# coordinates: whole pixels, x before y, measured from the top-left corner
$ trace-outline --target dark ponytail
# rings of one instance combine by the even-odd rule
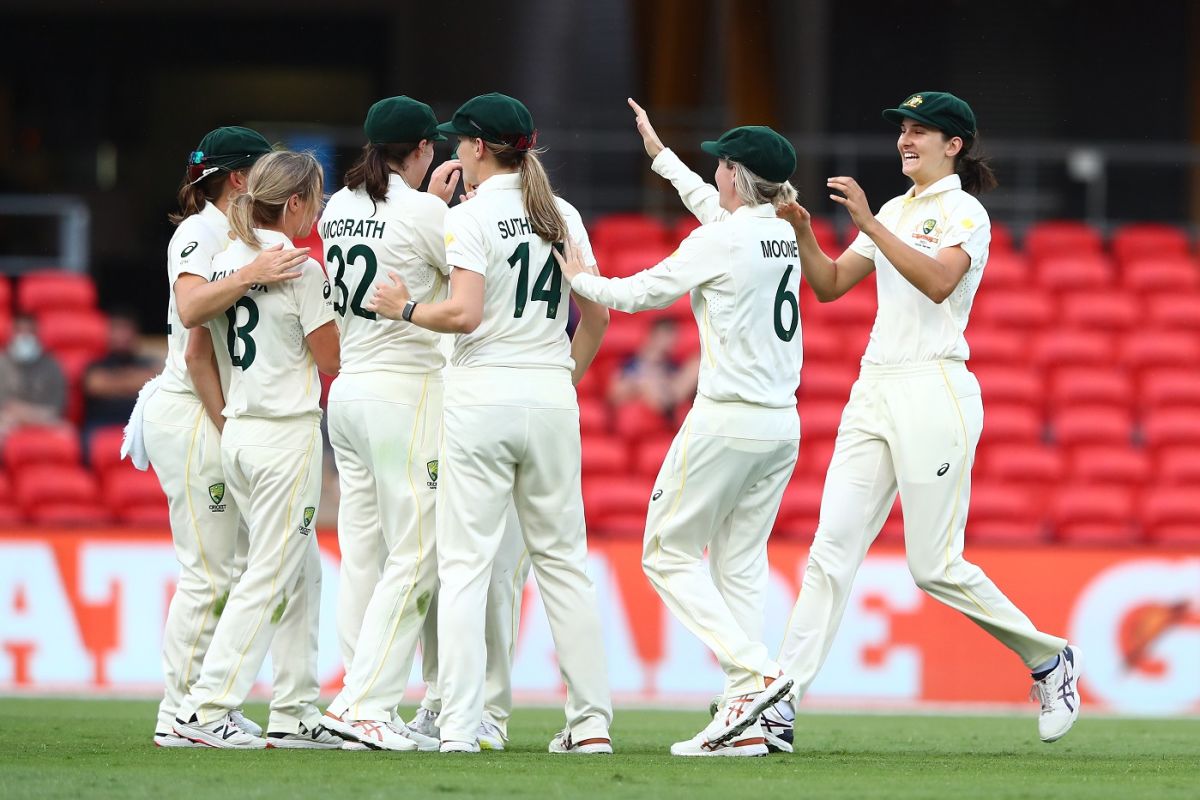
[[[998,181],[985,156],[979,155],[971,155],[970,151],[979,144],[978,134],[974,139],[963,139],[963,146],[956,159],[955,170],[960,177],[963,190],[976,196],[995,189],[998,185]]]
[[[225,187],[225,183],[229,173],[224,170],[218,170],[195,183],[190,183],[186,174],[178,191],[179,212],[167,215],[172,224],[177,226],[186,218],[202,211],[207,203],[214,203],[219,200]]]
[[[369,143],[364,146],[358,159],[345,174],[345,185],[352,190],[356,190],[362,185],[374,203],[386,201],[389,180],[392,170],[388,163],[402,164],[407,157],[418,148],[419,143],[398,143],[376,144]]]

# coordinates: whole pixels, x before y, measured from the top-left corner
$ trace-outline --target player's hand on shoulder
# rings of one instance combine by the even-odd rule
[[[296,279],[302,276],[300,269],[309,258],[310,247],[284,249],[282,244],[277,244],[259,252],[255,259],[240,270],[251,284],[260,285],[272,285]]]
[[[444,202],[448,204],[453,197],[462,171],[460,162],[454,158],[444,162],[435,169],[430,177],[428,189],[428,193],[438,197]]]
[[[631,98],[627,98],[628,104],[635,114],[635,123],[638,131],[642,138],[647,154],[654,159],[665,147],[655,131],[649,119],[648,114],[642,107]]]
[[[557,247],[552,249],[554,256],[558,263],[562,273],[570,284],[579,274],[599,274],[597,268],[584,264],[582,247],[575,240],[568,239],[564,244],[563,253]]]
[[[397,272],[389,269],[386,274],[391,284],[377,284],[375,293],[364,307],[368,310],[390,319],[401,320],[404,307],[411,298],[408,288]]]

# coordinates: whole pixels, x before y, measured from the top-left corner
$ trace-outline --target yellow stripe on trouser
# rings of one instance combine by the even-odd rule
[[[406,458],[406,473],[417,516],[417,540],[418,550],[417,557],[407,591],[394,618],[388,642],[372,676],[360,694],[353,702],[354,712],[351,716],[357,718],[359,705],[365,697],[368,697],[386,663],[408,604],[419,578],[424,557],[423,536],[423,519],[420,496],[412,478],[413,457],[422,415],[425,410],[429,377],[427,375],[423,380],[421,393],[416,410]]]
[[[283,544],[280,550],[279,563],[272,577],[269,597],[273,599],[279,575],[285,565],[287,549],[291,536],[291,522],[296,494],[300,485],[307,474],[313,451],[313,441],[319,431],[319,426],[314,422],[308,446],[289,495],[288,503],[285,508],[281,527],[284,531]],[[229,694],[242,666],[246,654],[256,638],[264,620],[272,610],[270,601],[264,606],[254,630],[240,654],[236,666],[228,673],[223,691],[211,700],[210,704],[216,705]],[[249,514],[249,508],[244,512]]]
[[[951,554],[957,517],[961,498],[962,484],[970,468],[969,459],[969,435],[957,396],[942,365],[939,361],[938,366],[948,393],[954,405],[963,434],[964,464],[959,473],[955,494],[954,505],[946,533],[945,563],[943,569],[945,577],[986,616],[995,617],[992,612],[964,586],[955,579],[951,572],[953,558]]]
[[[662,549],[662,532],[674,517],[681,503],[687,480],[688,465],[687,465],[691,423],[690,418],[685,424],[681,449],[681,476],[678,492],[670,511],[653,535],[655,542],[655,570],[663,579],[664,588],[681,608],[688,608],[687,602],[682,602],[680,594],[671,588],[669,576],[658,567]],[[762,683],[763,676],[738,661],[715,632],[708,628],[703,628],[709,637],[719,646],[726,655],[729,662],[746,672],[755,675],[758,682]],[[699,615],[692,613],[693,623]]]
[[[210,588],[210,600],[204,615],[198,618],[197,625],[189,650],[183,684],[185,693],[191,685],[191,668],[194,661],[196,648],[203,633],[208,615],[213,613],[218,596],[218,588],[213,578],[203,546],[199,521],[195,512],[191,488],[193,457],[197,438],[206,418],[203,405],[201,405],[194,422],[186,459],[184,481],[184,489],[188,512],[195,538],[197,550]]]

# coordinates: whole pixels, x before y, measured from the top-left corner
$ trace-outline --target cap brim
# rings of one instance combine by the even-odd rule
[[[703,141],[700,145],[702,151],[718,158],[724,158],[724,156],[717,141]]]
[[[423,137],[430,141],[446,141],[448,137],[437,131],[440,129],[435,128],[433,132],[425,137]]]
[[[906,117],[942,131],[941,125],[935,124],[932,120],[913,109],[897,108],[892,108],[883,110],[882,115],[885,120],[894,124],[899,125]]]
[[[457,127],[453,121],[438,124],[435,129],[438,133],[447,134],[458,136],[469,136],[478,134],[470,131],[462,130]]]

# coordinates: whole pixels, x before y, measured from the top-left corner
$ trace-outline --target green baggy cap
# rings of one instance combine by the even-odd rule
[[[700,148],[711,155],[742,164],[764,179],[776,183],[782,183],[788,180],[796,168],[796,154],[791,142],[769,127],[763,126],[741,126],[728,131],[715,141],[703,141]]]
[[[462,105],[454,114],[452,120],[436,126],[438,131],[447,134],[480,138],[490,143],[507,145],[523,151],[529,150],[536,146],[537,133],[529,110],[519,100],[500,93],[490,93],[473,98]]]
[[[188,183],[194,183],[221,169],[231,171],[251,166],[258,158],[272,151],[270,143],[258,132],[242,126],[226,126],[214,130],[205,135],[197,147],[188,157]]]
[[[912,94],[896,108],[885,109],[882,114],[887,121],[899,125],[904,118],[909,118],[938,129],[951,136],[957,136],[965,140],[973,140],[977,134],[976,118],[972,109],[966,102],[951,93],[930,91]]]
[[[370,107],[364,125],[364,131],[370,144],[415,143],[423,140],[444,141],[445,137],[438,132],[436,118],[431,107],[423,102],[401,95],[380,100]]]

